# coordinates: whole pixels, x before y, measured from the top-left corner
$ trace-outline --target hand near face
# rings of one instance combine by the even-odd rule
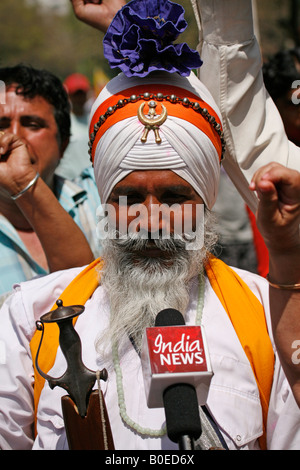
[[[33,164],[33,160],[30,154],[30,151],[22,140],[17,136],[11,133],[6,133],[0,130],[0,188],[10,195],[18,194],[21,190],[25,188],[30,181],[34,178],[37,172],[37,166]]]
[[[259,200],[259,204],[257,214],[257,221],[258,227],[262,234],[269,250],[277,252],[296,249],[299,249],[300,243],[299,233],[300,213],[300,172],[289,169],[277,163],[271,163],[257,171],[253,178],[249,189],[256,190]]]
[[[33,179],[38,171],[48,186],[52,185],[54,171],[62,155],[62,148],[59,141],[57,124],[55,120],[53,107],[41,97],[37,96],[31,99],[26,99],[22,95],[16,94],[14,88],[7,90],[6,97],[6,103],[0,106],[0,147],[1,151],[0,160],[0,189],[2,193],[7,193],[10,195],[15,195],[27,186],[29,182]]]

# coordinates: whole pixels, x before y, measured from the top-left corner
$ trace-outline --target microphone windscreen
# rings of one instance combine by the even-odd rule
[[[177,443],[182,436],[188,436],[196,440],[201,436],[201,425],[199,413],[199,407],[195,387],[190,384],[184,383],[170,385],[163,393],[163,400],[165,411],[168,437],[173,441]],[[156,315],[155,327],[178,326],[186,325],[183,316],[177,309],[168,308],[161,311]]]
[[[163,398],[166,418],[167,430],[168,437],[174,442],[177,443],[181,436],[188,436],[196,441],[200,437],[202,429],[201,428],[201,424],[199,412],[199,406],[195,389],[192,385],[180,383],[172,385],[165,390],[163,394]]]
[[[178,325],[185,325],[185,321],[182,314],[177,310],[172,308],[168,308],[159,312],[156,317],[155,323],[155,327],[160,327]]]

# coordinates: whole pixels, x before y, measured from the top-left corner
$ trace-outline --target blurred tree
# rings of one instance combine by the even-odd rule
[[[70,73],[76,71],[87,74],[91,79],[94,67],[102,67],[109,73],[108,67],[103,57],[101,44],[102,34],[79,22],[71,11],[66,15],[59,15],[52,11],[45,11],[33,3],[29,3],[25,0],[0,0],[0,21],[1,25],[0,40],[0,66],[7,66],[22,62],[36,67],[49,69],[63,79]]]
[[[69,2],[67,2],[67,12],[64,16],[57,14],[54,8],[39,8],[37,0],[0,0],[0,20],[1,24],[0,37],[0,66],[13,65],[19,62],[23,62],[37,67],[49,69],[63,79],[70,73],[77,71],[85,74],[92,80],[94,69],[102,69],[109,78],[118,72],[109,70],[107,62],[103,55],[102,44],[103,34],[91,28],[77,20],[74,15]],[[291,47],[294,43],[294,32],[297,31],[299,36],[299,6],[300,0],[257,0],[261,44],[264,55],[272,54],[282,47]],[[176,0],[185,8],[185,18],[189,24],[186,30],[177,40],[181,42],[187,42],[191,48],[196,48],[198,41],[198,31],[191,5],[190,0]],[[297,15],[291,11],[291,4],[296,9]],[[295,22],[292,28],[291,18]]]
[[[300,2],[299,0],[256,0],[259,22],[261,45],[264,57],[272,55],[281,49],[293,47],[295,46],[297,42],[295,34],[295,31],[299,39],[299,24]]]
[[[198,41],[198,30],[193,10],[191,4],[190,0],[178,0],[178,2],[182,5],[185,10],[185,20],[187,21],[188,25],[188,26],[184,33],[179,37],[179,41],[182,42],[187,42],[190,47],[195,49],[197,47]]]
[[[1,54],[0,59],[2,65],[15,61],[24,60],[28,54],[28,51],[39,46],[39,37],[40,25],[42,18],[39,17],[38,10],[33,6],[28,6],[24,0],[2,0],[0,4],[0,20],[1,24],[0,47]]]
[[[298,0],[290,0],[290,22],[292,34],[292,37],[296,46],[300,46],[300,1]]]

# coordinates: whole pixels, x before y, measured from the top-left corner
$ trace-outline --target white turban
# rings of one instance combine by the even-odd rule
[[[155,143],[154,132],[150,131],[146,142],[141,142],[141,137],[144,131],[144,126],[136,115],[119,121],[110,126],[104,133],[93,149],[95,178],[102,203],[106,203],[109,196],[115,185],[132,171],[139,170],[155,170],[166,169],[171,170],[188,182],[201,197],[210,210],[216,201],[220,170],[220,156],[215,146],[211,140],[199,127],[184,119],[169,115],[166,120],[159,128],[159,133],[162,140],[161,144]],[[129,88],[142,85],[149,85],[149,90],[151,94],[151,84],[158,84],[177,87],[186,90],[195,95],[213,109],[221,122],[220,114],[214,101],[206,88],[193,73],[187,78],[174,73],[159,72],[140,79],[135,77],[128,78],[122,73],[110,81],[101,92],[94,104],[91,113],[91,122],[100,105],[101,105],[114,95]],[[190,109],[191,114],[196,112]]]

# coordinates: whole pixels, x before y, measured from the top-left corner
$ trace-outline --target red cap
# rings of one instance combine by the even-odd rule
[[[90,90],[90,85],[89,81],[86,76],[83,75],[78,73],[75,73],[68,76],[63,83],[66,88],[68,93],[71,94],[75,93],[77,91],[81,90],[86,92]]]

